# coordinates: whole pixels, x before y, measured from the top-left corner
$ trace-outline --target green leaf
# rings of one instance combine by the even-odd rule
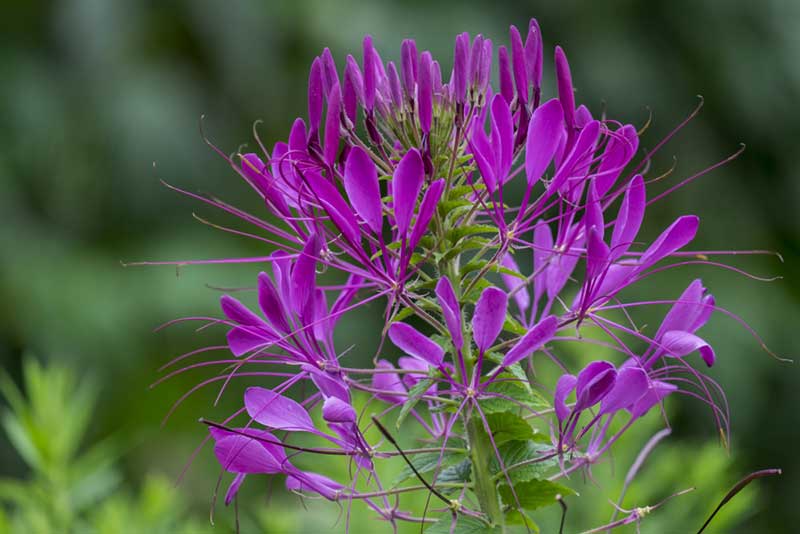
[[[576,494],[572,489],[557,483],[551,481],[539,479],[534,479],[527,481],[514,484],[514,489],[520,505],[525,509],[532,510],[551,505],[557,504],[556,495],[567,496]],[[500,495],[505,503],[513,507],[517,506],[516,501],[508,485],[502,483],[499,488]]]
[[[420,474],[427,473],[433,471],[438,467],[442,468],[442,472],[450,466],[465,459],[465,453],[461,452],[445,451],[441,456],[439,452],[423,453],[415,455],[411,459],[412,464]],[[396,486],[400,483],[415,476],[413,471],[410,466],[406,465],[402,471],[396,476],[391,485]],[[437,476],[437,482],[441,482],[441,478]]]
[[[399,428],[411,409],[416,405],[420,398],[430,387],[433,383],[433,379],[429,378],[421,380],[409,391],[409,395],[407,400],[402,407],[397,419],[396,424],[397,428]]]
[[[490,225],[477,224],[473,225],[458,226],[448,231],[446,238],[456,243],[463,238],[475,234],[483,234],[485,233],[496,234],[498,231],[497,227]]]
[[[492,435],[494,440],[497,445],[516,440],[525,440],[533,438],[534,431],[530,424],[524,419],[515,413],[507,411],[505,412],[493,413],[486,416],[487,421],[492,431]]]
[[[512,441],[500,446],[498,450],[510,479],[515,484],[543,478],[548,470],[558,462],[556,457],[541,461],[540,457],[552,447],[542,447],[533,440],[525,440],[523,441]],[[505,474],[501,473],[498,461],[493,457],[489,467],[491,473],[501,482],[507,482]],[[528,461],[535,461],[517,468],[513,466]]]
[[[457,516],[454,528],[452,528],[452,516],[448,514],[442,516],[439,520],[424,531],[427,534],[501,534],[500,528],[496,526],[491,526],[477,518],[460,514]]]
[[[526,526],[528,530],[534,534],[538,534],[540,531],[539,527],[527,513],[523,510],[519,510],[512,508],[505,513],[505,521],[506,525],[521,525]]]
[[[549,402],[537,392],[529,387],[527,380],[523,381],[510,373],[503,372],[498,375],[498,381],[494,382],[487,388],[487,392],[499,395],[492,397],[484,397],[479,399],[481,407],[485,413],[496,413],[508,411],[518,412],[522,411],[524,415],[532,412],[540,412],[550,408]]]
[[[436,484],[452,483],[469,482],[471,473],[471,462],[468,457],[457,464],[453,465],[442,470],[436,478]]]

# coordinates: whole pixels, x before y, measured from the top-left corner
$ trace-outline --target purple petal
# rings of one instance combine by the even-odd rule
[[[382,225],[382,206],[380,189],[376,167],[367,152],[360,147],[356,146],[351,149],[346,161],[344,176],[344,186],[351,204],[357,213],[375,234],[380,234]]]
[[[325,47],[322,54],[321,59],[322,59],[323,87],[325,94],[329,94],[333,86],[339,84],[339,81],[336,67],[334,59],[329,48]]]
[[[417,82],[418,68],[420,60],[415,41],[408,39],[404,39],[401,45],[401,66],[402,80],[405,91],[410,99],[414,99],[416,80]]]
[[[591,280],[596,278],[602,274],[608,266],[609,252],[609,248],[603,240],[595,225],[589,229],[587,241],[586,275],[587,280]]]
[[[563,110],[558,100],[552,99],[535,110],[529,124],[526,145],[526,154],[525,167],[529,188],[540,179],[552,160],[559,142],[560,134],[563,130]]]
[[[357,112],[358,102],[363,101],[363,82],[360,70],[356,61],[351,55],[348,55],[345,71],[343,94],[345,113],[351,122],[355,123],[357,116]]]
[[[482,53],[478,65],[478,69],[476,73],[476,84],[478,92],[485,93],[488,87],[489,77],[490,79],[493,53],[493,45],[491,39],[485,38],[482,44]]]
[[[312,420],[305,408],[295,401],[276,393],[271,390],[259,387],[248,387],[244,395],[245,407],[249,416],[257,422],[265,426],[276,430],[317,432]]]
[[[395,322],[389,327],[388,332],[389,337],[395,345],[409,355],[424,361],[435,367],[439,367],[442,363],[444,355],[443,349],[436,343],[409,325],[401,322]]]
[[[409,249],[413,250],[426,232],[431,219],[441,198],[445,185],[445,179],[439,179],[431,184],[426,191],[420,204],[419,212],[409,239]]]
[[[553,238],[549,225],[542,221],[538,221],[534,229],[533,267],[534,273],[538,273],[534,279],[534,299],[538,302],[546,287],[545,275],[547,262],[553,254]]]
[[[513,125],[513,121],[509,107],[501,95],[496,95],[492,100],[491,104],[492,124],[492,145],[495,151],[500,156],[495,158],[496,176],[497,180],[505,182],[505,179],[512,165],[514,146]]]
[[[525,44],[525,61],[530,80],[534,88],[539,88],[541,84],[543,60],[543,49],[542,38],[539,26],[537,20],[532,18],[529,23],[529,29]]]
[[[684,216],[679,218],[656,239],[649,248],[645,251],[640,260],[640,269],[643,270],[683,247],[694,239],[699,225],[699,218],[695,216]]]
[[[494,342],[502,330],[506,318],[508,297],[506,293],[498,288],[490,286],[483,290],[475,306],[472,320],[472,324],[474,341],[481,353],[485,352]]]
[[[356,244],[361,242],[361,235],[357,221],[352,209],[343,198],[338,190],[331,181],[325,178],[316,171],[311,170],[305,173],[305,179],[308,185],[325,210],[327,214],[335,225],[350,242]]]
[[[526,288],[516,289],[523,285],[526,285],[526,281],[516,276],[501,273],[501,278],[509,293],[513,293],[513,297],[519,311],[523,313],[530,307],[530,296]],[[520,270],[509,251],[503,257],[500,265],[519,274]]]
[[[703,339],[689,332],[672,330],[665,333],[659,342],[663,348],[669,355],[680,358],[692,353],[698,351],[708,367],[714,366],[715,358],[715,354],[712,347]]]
[[[424,169],[422,159],[417,149],[413,148],[406,153],[397,166],[392,179],[392,190],[396,225],[398,229],[398,234],[401,238],[407,236],[410,223],[424,178]]]
[[[355,423],[357,419],[357,415],[355,409],[348,403],[343,401],[336,397],[329,397],[324,402],[322,410],[323,419],[327,422],[332,423]]]
[[[314,135],[319,129],[322,120],[323,100],[323,94],[322,67],[321,60],[317,57],[313,62],[310,71],[308,85],[308,108],[309,124],[311,131],[311,135]]]
[[[546,283],[548,298],[553,299],[559,294],[568,280],[574,270],[580,255],[578,252],[573,249],[568,250],[551,256],[549,267],[547,269]]]
[[[479,33],[473,41],[470,53],[467,75],[467,84],[474,87],[477,79],[477,74],[480,68],[481,61],[481,57],[483,54],[483,36]]]
[[[321,246],[321,239],[314,233],[309,239],[296,261],[292,270],[291,276],[292,302],[297,313],[302,314],[310,300],[316,287],[316,268],[317,260]]]
[[[523,104],[527,104],[528,100],[528,75],[525,63],[525,57],[522,39],[518,29],[512,25],[509,30],[510,36],[514,77],[516,91],[519,99]]]
[[[514,364],[527,357],[553,338],[558,327],[558,320],[556,316],[551,315],[544,318],[532,328],[524,335],[520,339],[507,353],[502,362],[502,367],[507,367]]]
[[[514,97],[514,88],[512,76],[512,72],[507,49],[505,46],[500,46],[498,50],[498,63],[500,90],[501,94],[507,103],[510,104]]]
[[[663,398],[678,389],[676,385],[661,381],[652,381],[649,388],[646,393],[635,402],[629,409],[633,418],[638,418],[645,414],[655,405],[661,402]]]
[[[270,278],[266,273],[262,272],[258,274],[258,288],[259,304],[262,311],[273,327],[284,333],[289,333],[289,328],[284,311],[284,307]]]
[[[596,361],[589,364],[579,373],[576,385],[576,389],[577,401],[575,407],[575,411],[581,411],[592,406],[601,400],[611,389],[614,385],[617,373],[612,363],[604,361]]]
[[[404,370],[409,371],[407,370],[421,371],[421,373],[406,373],[402,375],[402,380],[406,387],[410,389],[414,387],[417,383],[425,377],[431,368],[431,365],[425,361],[412,357],[400,357],[398,360],[399,367]],[[434,394],[438,388],[435,382],[427,391],[428,394]]]
[[[432,122],[433,106],[433,101],[432,58],[430,52],[426,51],[422,53],[419,63],[419,70],[417,100],[419,121],[421,130],[426,134],[430,132]]]
[[[598,415],[614,413],[622,409],[631,407],[637,401],[649,390],[649,384],[647,374],[644,370],[638,367],[627,366],[620,369],[617,374],[616,381],[613,388],[604,398]]]
[[[377,373],[373,374],[372,383],[372,388],[378,390],[396,392],[396,395],[385,393],[375,393],[376,397],[392,404],[401,404],[405,402],[407,398],[406,391],[398,373]],[[394,368],[391,363],[385,360],[379,360],[374,368],[377,370],[393,370]]]
[[[301,471],[287,477],[285,485],[289,491],[311,491],[319,494],[323,497],[329,500],[336,500],[344,486],[333,480],[322,475],[311,472],[303,472]]]
[[[326,119],[324,145],[324,160],[331,167],[335,164],[338,151],[340,138],[341,94],[340,88],[338,82],[332,87],[328,97],[328,106]]]
[[[460,307],[451,283],[448,277],[442,276],[436,286],[435,292],[442,309],[444,319],[456,349],[461,349],[463,346],[463,340]]]
[[[454,98],[456,102],[463,103],[465,98],[468,78],[469,44],[470,39],[468,33],[462,33],[456,37],[454,54],[453,83]]]
[[[229,486],[225,496],[225,506],[229,505],[230,503],[235,497],[240,487],[246,476],[244,473],[237,473]]]
[[[559,379],[556,384],[554,395],[554,407],[558,421],[564,421],[569,415],[570,411],[565,402],[566,399],[575,388],[577,383],[577,379],[574,375],[568,374],[564,374]]]
[[[255,473],[280,473],[283,469],[281,463],[257,440],[244,436],[233,434],[217,440],[214,447],[214,452],[221,466],[229,472],[250,474]]]
[[[575,101],[571,75],[569,65],[567,59],[563,50],[560,46],[556,46],[555,53],[556,74],[557,78],[558,98],[561,103],[563,111],[563,115],[567,128],[568,133],[575,127]]]
[[[364,95],[364,106],[370,113],[373,109],[376,95],[376,79],[375,52],[372,41],[372,36],[366,35],[363,41],[363,73]]]
[[[666,315],[656,335],[657,340],[666,332],[673,330],[680,330],[693,333],[705,324],[714,309],[714,304],[712,295],[707,295],[700,279],[696,279],[684,291]]]
[[[333,378],[335,376],[322,371],[316,367],[304,364],[301,368],[310,375],[312,381],[319,391],[326,397],[335,397],[345,402],[350,402],[350,396],[347,384],[342,381],[340,377]]]
[[[241,325],[261,327],[266,326],[264,321],[236,299],[227,295],[223,295],[220,300],[221,307],[223,312],[231,321]]]
[[[611,256],[613,261],[623,255],[630,247],[637,235],[643,219],[646,203],[645,186],[641,175],[636,175],[628,186],[617,216],[611,238]]]
[[[263,348],[275,340],[266,331],[253,327],[244,328],[237,327],[230,330],[226,335],[228,346],[232,353],[238,357],[254,350]]]
[[[388,70],[387,74],[392,102],[395,108],[401,109],[403,104],[403,94],[400,79],[394,62],[388,62]]]
[[[593,225],[602,240],[604,236],[604,221],[601,202],[597,194],[593,180],[589,185],[585,209],[585,215],[583,221],[585,229],[587,232]]]
[[[596,176],[597,187],[599,195],[602,196],[608,191],[615,182],[625,167],[634,156],[638,147],[638,135],[635,127],[631,125],[625,125],[616,132],[610,139],[603,154]]]

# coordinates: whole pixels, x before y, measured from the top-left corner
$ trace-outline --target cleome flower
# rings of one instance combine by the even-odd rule
[[[487,36],[457,35],[451,67],[407,39],[402,43],[398,62],[384,62],[369,35],[364,38],[360,59],[348,55],[341,70],[328,49],[313,60],[309,73],[307,116],[295,119],[286,138],[267,147],[256,134],[261,153],[227,155],[212,146],[264,202],[264,214],[249,214],[224,202],[173,188],[234,216],[252,229],[217,228],[255,238],[270,247],[269,255],[217,261],[260,264],[253,306],[226,294],[221,300],[222,318],[187,317],[226,328],[227,344],[199,349],[176,358],[168,366],[214,350],[227,355],[171,371],[165,378],[198,368],[219,367],[220,373],[201,382],[176,403],[199,389],[218,384],[220,396],[240,377],[269,379],[270,387],[248,387],[242,408],[221,422],[206,421],[221,470],[234,475],[224,501],[230,504],[247,475],[282,475],[288,490],[307,496],[314,494],[349,507],[360,501],[387,522],[439,523],[453,533],[463,523],[482,533],[521,521],[532,530],[534,510],[575,494],[565,483],[571,473],[597,463],[637,420],[657,409],[668,422],[666,399],[682,394],[707,405],[726,442],[729,419],[723,388],[696,368],[696,352],[708,368],[717,362],[713,348],[696,333],[716,311],[745,322],[719,306],[697,279],[677,299],[625,302],[625,289],[665,269],[698,262],[742,271],[707,259],[723,252],[686,250],[700,229],[697,215],[681,215],[647,245],[640,236],[647,206],[708,171],[704,171],[648,198],[654,180],[646,181],[652,151],[634,164],[640,143],[637,128],[590,112],[576,103],[568,60],[559,46],[554,55],[557,96],[549,99],[542,91],[544,46],[537,21],[531,20],[525,37],[512,25],[509,45],[496,46]],[[364,305],[381,310],[385,323],[373,364],[346,366],[334,340],[340,317]],[[629,310],[672,304],[654,335],[636,326]],[[402,509],[405,492],[426,491],[435,501],[434,512]],[[406,475],[391,483],[383,479],[383,462],[406,462]],[[396,439],[381,421],[393,420],[422,446]],[[581,361],[562,362],[561,346],[581,342]],[[336,479],[326,462],[347,461],[347,477]],[[507,193],[512,180],[524,188],[519,202]],[[560,370],[551,384],[539,366]],[[641,519],[635,514],[606,528]],[[592,349],[602,346],[608,350],[599,360]]]

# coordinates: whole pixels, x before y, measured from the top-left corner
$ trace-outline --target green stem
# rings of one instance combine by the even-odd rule
[[[479,417],[474,415],[466,422],[472,465],[473,490],[477,497],[482,511],[487,515],[490,522],[503,528],[503,516],[496,483],[489,470],[489,465],[491,458],[491,443]]]

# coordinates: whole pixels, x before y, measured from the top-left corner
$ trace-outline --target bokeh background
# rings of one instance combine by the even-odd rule
[[[648,230],[651,236],[680,213],[697,213],[703,220],[696,248],[775,250],[783,256],[729,257],[738,268],[784,279],[766,284],[705,266],[657,276],[643,291],[661,298],[675,297],[692,277],[701,276],[722,305],[741,314],[779,355],[798,356],[797,329],[800,322],[800,112],[800,3],[790,1],[506,2],[350,0],[115,2],[103,0],[4,2],[0,33],[0,360],[9,380],[23,388],[23,362],[41,361],[48,371],[28,370],[40,403],[20,419],[34,428],[40,459],[6,431],[0,434],[0,529],[13,530],[23,523],[35,531],[228,532],[234,527],[234,511],[218,506],[213,528],[207,516],[218,473],[206,447],[176,490],[174,483],[205,432],[197,417],[227,414],[241,401],[236,388],[214,409],[211,389],[192,396],[162,428],[159,424],[173,402],[212,370],[180,375],[150,390],[160,366],[177,354],[224,339],[221,331],[198,333],[184,326],[153,334],[155,325],[177,316],[215,313],[219,292],[206,286],[248,286],[260,266],[122,268],[121,261],[211,258],[266,254],[256,244],[200,225],[191,214],[214,217],[215,213],[160,186],[159,178],[194,191],[209,192],[256,211],[260,207],[235,174],[203,143],[197,128],[202,114],[208,136],[227,153],[252,140],[251,125],[259,118],[261,135],[269,143],[284,136],[294,117],[305,113],[307,67],[325,45],[341,63],[348,52],[360,57],[361,36],[372,33],[384,59],[397,59],[401,38],[414,37],[449,69],[454,34],[465,30],[505,42],[509,23],[524,27],[530,15],[539,18],[548,51],[560,43],[569,55],[579,100],[597,113],[605,106],[610,116],[642,125],[653,115],[642,144],[652,147],[705,96],[703,112],[654,159],[653,174],[668,169],[676,156],[675,182],[728,156],[743,142],[748,148],[738,159],[652,207]],[[643,532],[690,532],[737,478],[754,469],[782,466],[784,476],[759,482],[716,528],[718,532],[790,532],[799,524],[798,367],[777,363],[739,325],[719,315],[703,332],[716,348],[720,363],[711,372],[727,390],[733,416],[731,454],[719,446],[708,410],[686,399],[672,405],[674,433],[649,461],[652,487],[633,489],[651,500],[694,484],[699,491],[653,515]],[[297,532],[333,528],[338,512],[332,505],[309,503],[309,511],[275,484],[256,483],[246,490],[240,512],[242,531]],[[377,328],[374,311],[351,320],[342,337],[371,349]],[[80,482],[86,498],[76,505],[69,467],[96,443],[103,444]],[[66,427],[82,417],[67,452],[52,451]],[[637,449],[619,451],[618,480]],[[608,518],[612,509],[598,499],[595,525]],[[357,514],[354,532],[380,527]],[[74,389],[59,386],[70,373],[79,381]],[[553,66],[546,62],[546,87],[553,88]],[[95,403],[79,400],[95,391]]]

